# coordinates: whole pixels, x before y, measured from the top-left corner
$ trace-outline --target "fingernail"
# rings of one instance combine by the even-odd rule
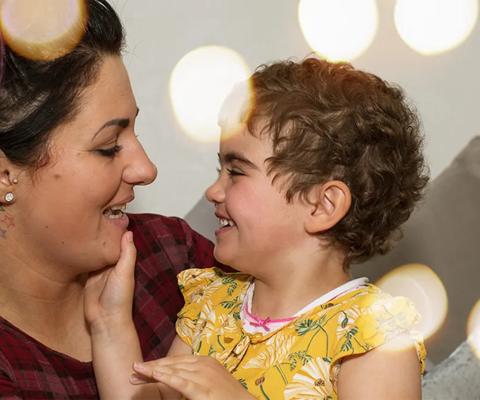
[[[133,364],[133,368],[134,370],[143,371],[145,370],[145,368],[142,363],[138,362],[134,362]]]
[[[133,374],[131,375],[130,376],[130,382],[135,383],[141,383],[145,382],[145,380],[141,378],[134,374]]]
[[[131,231],[127,231],[126,234],[126,238],[128,242],[133,242],[133,233]]]

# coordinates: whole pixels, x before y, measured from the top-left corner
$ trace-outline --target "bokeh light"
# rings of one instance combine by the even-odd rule
[[[218,125],[220,126],[223,140],[242,131],[246,123],[254,105],[254,92],[251,80],[237,82],[223,102],[218,117]]]
[[[85,28],[86,16],[86,8],[84,0],[0,0],[0,28],[5,42],[17,53],[30,59],[46,61],[60,57],[66,54],[74,48],[81,38]]]
[[[301,29],[308,44],[315,52],[332,61],[349,61],[359,56],[369,47],[375,36],[378,25],[378,12],[375,0],[300,0],[298,7],[298,16]]]
[[[468,342],[476,355],[480,358],[480,301],[479,299],[471,311],[468,319],[467,330]]]
[[[250,70],[243,58],[233,50],[218,46],[206,46],[195,49],[184,56],[175,67],[170,77],[170,96],[174,112],[181,127],[187,135],[197,141],[204,142],[210,142],[218,140],[220,133],[220,128],[218,124],[219,111],[225,99],[236,82],[246,80],[250,74]]]
[[[448,301],[446,291],[443,284],[437,275],[427,266],[420,264],[406,264],[395,269],[383,276],[376,284],[385,291],[395,296],[404,296],[410,299],[414,304],[421,317],[420,323],[415,327],[426,339],[434,334],[442,325],[446,317],[448,309]]]
[[[406,44],[419,53],[426,55],[437,54],[451,49],[462,43],[473,30],[478,16],[478,0],[397,0],[395,7],[394,16],[397,31]]]

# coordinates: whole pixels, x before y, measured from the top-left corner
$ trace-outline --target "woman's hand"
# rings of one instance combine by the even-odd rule
[[[218,361],[211,357],[204,356],[184,355],[180,356],[172,356],[148,362],[134,364],[134,373],[130,380],[132,384],[141,384],[155,382],[167,385],[179,392],[184,396],[191,400],[224,400],[226,399],[247,400],[255,399]]]
[[[132,308],[134,288],[134,273],[136,257],[136,249],[133,242],[132,232],[128,231],[122,236],[121,245],[121,252],[120,257],[116,265],[91,274],[86,282],[84,304],[85,316],[93,335],[96,331],[103,331],[132,324]]]

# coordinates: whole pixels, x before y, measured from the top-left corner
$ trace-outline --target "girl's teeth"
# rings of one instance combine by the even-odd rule
[[[220,217],[219,222],[221,227],[231,226],[235,226],[234,225],[233,221],[227,219],[221,218]]]

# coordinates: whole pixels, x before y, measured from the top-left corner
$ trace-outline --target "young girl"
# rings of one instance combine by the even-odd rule
[[[91,295],[87,304],[87,318],[94,330],[94,360],[99,388],[104,398],[134,397],[179,398],[180,394],[191,399],[378,399],[401,400],[421,398],[420,380],[425,354],[422,342],[414,337],[414,328],[418,316],[409,300],[389,296],[363,278],[350,280],[349,265],[388,250],[391,236],[409,216],[427,181],[417,118],[405,101],[402,92],[374,75],[353,69],[349,64],[335,64],[311,58],[299,63],[288,61],[260,67],[250,79],[253,102],[239,101],[235,94],[227,100],[220,121],[222,132],[219,155],[219,177],[205,195],[213,203],[219,224],[216,234],[215,257],[221,262],[234,268],[239,273],[228,273],[212,268],[186,270],[179,275],[179,285],[185,299],[185,306],[178,316],[177,334],[167,358],[135,364],[131,382],[140,385],[129,387],[127,381],[132,361],[142,358],[129,312],[129,273],[134,255],[133,245],[124,239],[122,259],[107,279],[105,274],[90,280]]]

